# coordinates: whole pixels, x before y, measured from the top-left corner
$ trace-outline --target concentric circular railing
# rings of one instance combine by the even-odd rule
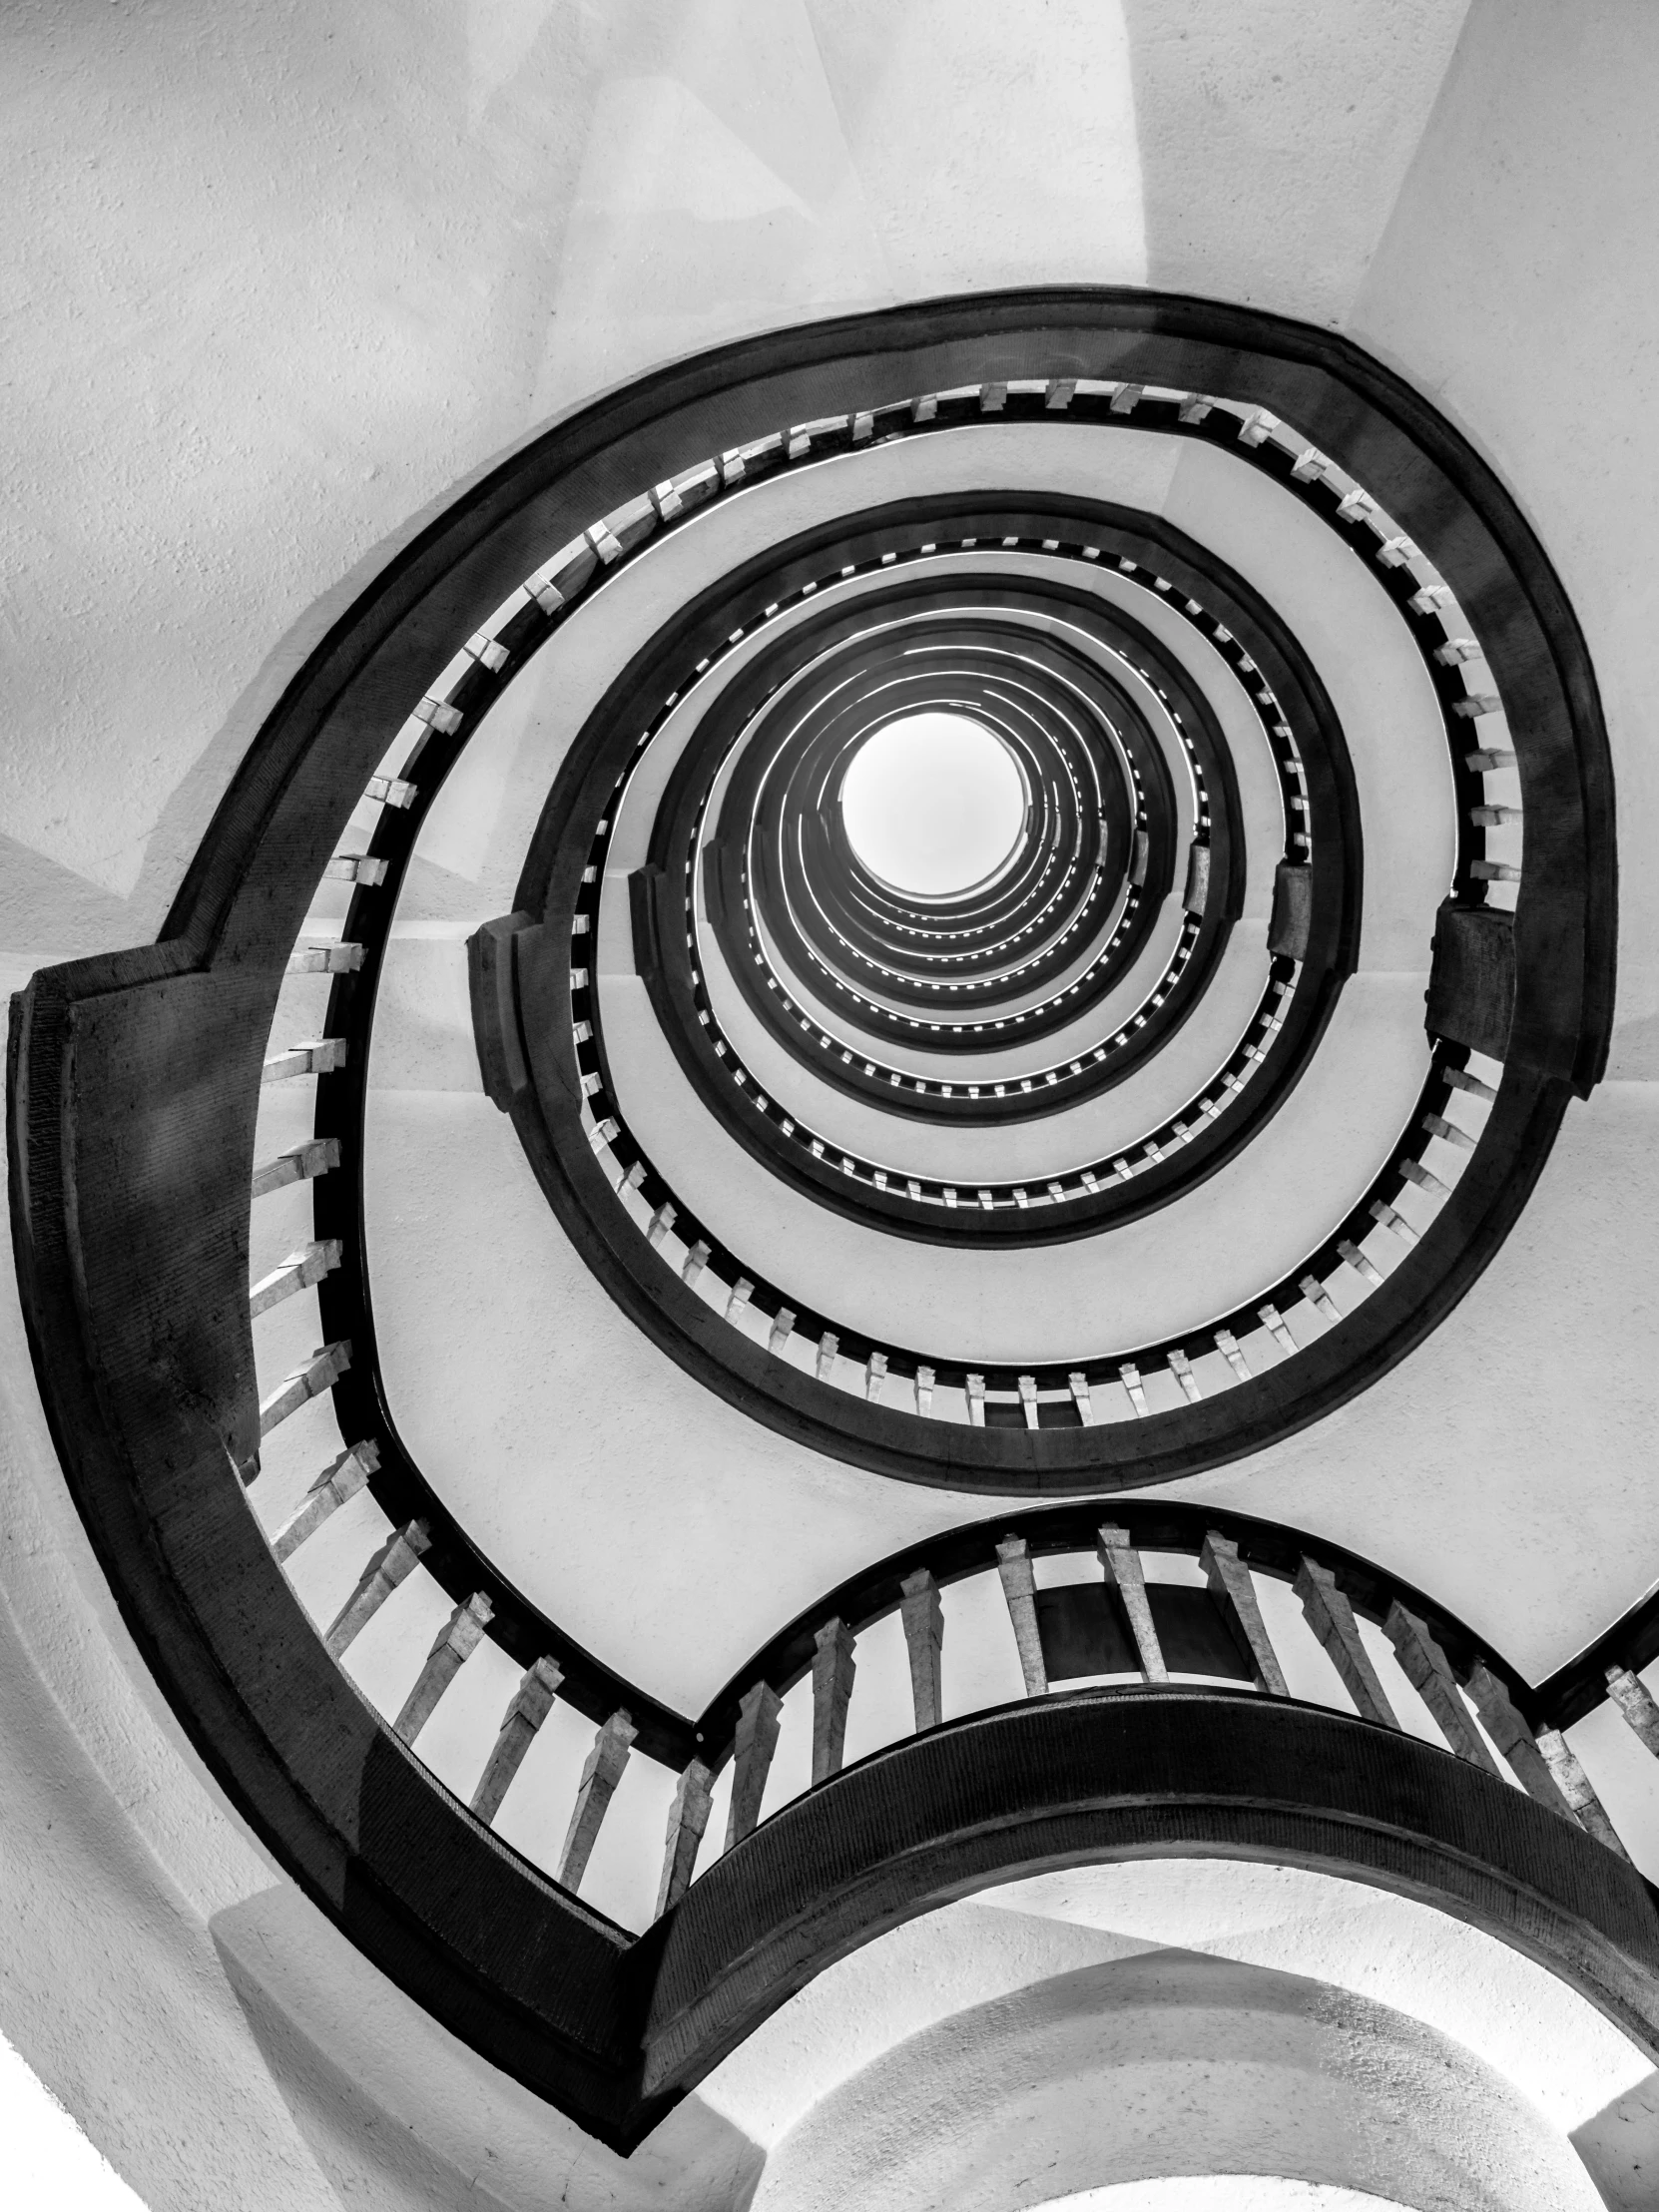
[[[824,1956],[967,1884],[1056,1859],[1145,1849],[1266,1851],[1414,1888],[1533,1949],[1656,2048],[1659,1943],[1650,1897],[1616,1849],[1591,1760],[1557,1737],[1595,1691],[1580,1667],[1551,1704],[1430,1602],[1316,1538],[1104,1495],[1254,1449],[1339,1403],[1406,1354],[1463,1293],[1521,1208],[1570,1096],[1599,1076],[1611,1002],[1610,784],[1592,677],[1571,612],[1522,518],[1476,457],[1407,388],[1331,336],[1191,301],[1074,294],[953,303],[759,341],[648,380],[549,433],[410,546],[299,675],[230,793],[159,946],[37,977],[13,1024],[11,1159],[22,1300],[67,1473],[136,1636],[197,1744],[262,1835],[350,1936],[480,2050],[623,2145]],[[1182,1335],[1044,1362],[970,1365],[947,1340],[892,1344],[790,1295],[790,1255],[731,1250],[646,1158],[608,1066],[599,943],[612,923],[601,876],[664,714],[745,681],[733,604],[798,653],[822,603],[921,582],[974,622],[1020,588],[1090,592],[1117,529],[1113,589],[1172,607],[1254,703],[1280,796],[1269,988],[1235,1061],[1143,1141],[1054,1181],[903,1188],[878,1157],[817,1155],[756,1104],[725,974],[756,954],[792,976],[797,1035],[843,955],[866,980],[822,1009],[884,1047],[855,1072],[939,1080],[899,1027],[912,952],[893,911],[786,941],[771,924],[836,856],[831,825],[787,874],[751,839],[703,837],[722,819],[714,776],[656,803],[663,890],[612,891],[658,923],[658,994],[687,1033],[686,1078],[784,1179],[974,1254],[989,1236],[1034,1243],[1153,1202],[1269,1089],[1297,1007],[1312,1048],[1354,954],[1363,851],[1344,827],[1338,730],[1269,608],[1229,612],[1168,524],[1086,509],[985,559],[918,499],[828,581],[811,568],[848,519],[794,533],[788,594],[776,546],[711,583],[637,650],[572,739],[523,872],[534,899],[474,941],[482,1063],[560,1220],[612,1296],[681,1366],[776,1428],[871,1471],[970,1488],[1094,1494],[1090,1504],[997,1515],[869,1567],[779,1632],[700,1716],[675,1712],[542,1615],[440,1502],[402,1439],[382,1378],[363,1237],[363,1153],[372,1013],[400,885],[445,776],[513,679],[647,550],[729,497],[828,462],[856,510],[859,457],[1017,425],[1042,439],[1085,424],[1220,450],[1326,523],[1392,604],[1441,713],[1458,838],[1428,984],[1429,1081],[1383,1165],[1292,1273]],[[1151,752],[1125,784],[1117,884],[1032,1000],[1085,974],[1138,890],[1210,923],[1223,809],[1176,811],[1165,890],[1135,864],[1153,838]],[[629,1758],[656,1767],[672,1807],[656,1924],[639,1941],[581,1904]],[[557,1705],[598,1731],[539,1874],[493,1831]],[[412,1749],[477,1669],[506,1666],[516,1686],[462,1793],[446,1794]],[[291,1517],[268,1510],[290,1417],[327,1392],[345,1445]],[[256,1198],[299,1183],[314,1197],[314,1236],[249,1292],[250,1166]],[[1654,1745],[1646,1613],[1595,1655],[1621,1713]],[[1000,1652],[1026,1698],[948,1718],[951,1655]],[[260,1319],[315,1299],[322,1344],[296,1371],[259,1376]],[[262,1054],[268,1099],[315,1077],[314,1133],[271,1155],[257,1149]],[[1116,663],[1149,728],[1200,729],[1152,658],[1129,646]],[[313,1548],[362,1538],[370,1554],[341,1605],[302,1609]],[[886,1641],[909,1712],[846,1771]],[[371,1624],[402,1670],[379,1715],[342,1675]],[[270,1036],[284,979],[329,993],[310,1037]],[[429,1650],[398,1645],[396,1608],[423,1592],[445,1615]],[[339,933],[304,926],[323,878],[350,886]],[[1001,510],[1059,517],[1065,503],[1022,489]],[[770,713],[763,683],[734,739]]]

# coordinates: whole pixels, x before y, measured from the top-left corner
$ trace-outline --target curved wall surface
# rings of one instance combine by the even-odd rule
[[[998,22],[928,6],[644,10],[599,26],[565,8],[351,24],[19,19],[10,27],[29,318],[21,337],[20,644],[3,786],[0,948],[10,977],[155,938],[223,794],[291,673],[425,513],[562,412],[668,358],[794,322],[1004,283],[1117,284],[1205,294],[1340,331],[1434,400],[1513,491],[1582,623],[1604,704],[1626,855],[1643,847],[1654,774],[1640,719],[1652,647],[1640,587],[1652,529],[1634,387],[1645,297],[1622,281],[1650,185],[1637,89],[1646,17],[1625,7],[1358,9],[1340,34],[1241,4],[1219,21],[1136,1],[1058,12],[1015,69]],[[1255,2039],[1285,2095],[1355,2068],[1342,2145],[1248,2134],[1260,2081],[1231,2088],[1192,2172],[1275,2170],[1406,2202],[1432,2187],[1506,2204],[1642,2201],[1630,2145],[1653,2120],[1648,2059],[1511,1948],[1454,1951],[1455,1999],[1410,1977],[1400,1904],[1369,1891],[1355,1919],[1400,1971],[1388,1986],[1332,1971],[1334,1922],[1309,1898],[1243,1905],[1213,1867],[1191,1912],[1038,1901],[951,1906],[832,1967],[703,2082],[625,2163],[496,2071],[367,1966],[265,1853],[165,1706],[68,1500],[8,1282],[5,1436],[8,1921],[5,2030],[150,2203],[447,2204],[466,2188],[528,2206],[556,2167],[572,2203],[642,2204],[668,2178],[689,2204],[828,2202],[893,2149],[894,2114],[1009,2082],[1001,2128],[1053,2136],[1041,2098],[1069,2064],[1120,2067],[1139,2147],[1080,2128],[1047,2196],[1182,2172],[1158,2100]],[[582,1644],[673,1708],[701,1710],[764,1637],[882,1555],[1026,1501],[876,1482],[719,1402],[637,1335],[567,1251],[478,1072],[460,940],[513,905],[517,861],[490,832],[546,775],[522,733],[411,868],[379,995],[373,1108],[452,1178],[386,1171],[371,1232],[399,1257],[375,1308],[416,1388],[468,1336],[522,1373],[544,1359],[546,1320],[490,1314],[505,1268],[525,1270],[562,1337],[557,1362],[525,1401],[530,1433],[559,1436],[573,1394],[603,1401],[582,1435],[530,1466],[520,1428],[451,1426],[454,1506]],[[1542,1684],[1640,1598],[1651,1306],[1637,1256],[1652,1207],[1650,873],[1626,864],[1609,1082],[1570,1109],[1526,1213],[1466,1298],[1409,1361],[1317,1426],[1173,1486],[1214,1509],[1273,1515],[1419,1585]],[[1659,1788],[1620,1713],[1575,1691],[1568,1735],[1643,1871],[1659,1874]],[[347,1663],[382,1712],[448,1611],[413,1578]],[[389,1523],[366,1491],[338,1516],[299,1603],[323,1626]],[[552,1722],[508,1839],[535,1863],[591,1741]],[[1390,2164],[1360,2085],[1381,2066],[1440,2085]],[[339,1443],[322,1402],[297,1415],[273,1466],[287,1511]],[[257,1281],[312,1232],[305,1190],[269,1199],[246,1258]],[[1555,2006],[1554,2046],[1591,2052],[1581,2076],[1540,2081],[1512,2032]],[[731,1534],[679,1546],[659,1506],[665,1478],[721,1509]],[[303,1360],[319,1337],[310,1289],[260,1324],[279,1366]],[[942,2137],[918,2129],[903,2186],[918,2205],[957,2185]],[[950,2020],[874,2019],[871,1992],[949,1984]],[[660,1831],[666,1809],[635,1755],[611,1827]],[[947,1720],[971,1642],[967,1583],[945,1590]],[[294,1036],[319,1026],[327,986],[297,978],[277,1003]],[[594,1869],[609,1913],[629,1890],[607,1832]],[[278,1148],[309,1135],[310,1099],[267,1117]],[[981,2161],[979,2202],[1036,2202]],[[1161,2081],[1133,2075],[1143,2035],[1164,2038]],[[865,2020],[859,2068],[817,2065]],[[958,2080],[923,2046],[929,2033],[971,2053]],[[492,1730],[519,1663],[465,1724]],[[832,1134],[850,1141],[865,1110],[837,1096]],[[185,1243],[161,1305],[189,1295]],[[1079,1912],[1112,1942],[1076,1943]]]

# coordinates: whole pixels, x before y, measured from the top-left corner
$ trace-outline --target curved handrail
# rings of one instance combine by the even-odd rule
[[[1598,1079],[1611,1015],[1613,878],[1592,864],[1611,832],[1611,776],[1584,642],[1546,558],[1492,473],[1418,395],[1337,336],[1239,310],[1145,294],[1074,293],[974,298],[769,335],[667,370],[594,405],[515,456],[404,549],[298,673],[248,756],[176,899],[163,943],[42,973],[14,1014],[9,1144],[20,1291],[43,1397],[73,1493],[141,1648],[201,1754],[277,1858],[357,1943],[473,2046],[619,2143],[633,2139],[639,2109],[627,2084],[650,1959],[447,1806],[390,1731],[375,1722],[291,1600],[234,1478],[258,1448],[259,1412],[247,1292],[248,1208],[259,1064],[285,956],[346,818],[385,760],[387,713],[428,695],[426,673],[458,636],[480,637],[477,665],[492,676],[512,625],[482,636],[525,544],[559,543],[605,507],[621,456],[632,480],[666,482],[735,419],[734,387],[756,377],[773,419],[835,404],[854,354],[880,390],[912,390],[970,338],[987,373],[1066,360],[1121,376],[1154,364],[1193,391],[1228,373],[1365,462],[1408,527],[1456,526],[1445,555],[1512,700],[1523,792],[1553,794],[1549,837],[1530,848],[1514,928],[1517,985],[1512,1050],[1478,1187],[1459,1186],[1455,1263],[1435,1274],[1408,1321],[1357,1322],[1352,1342],[1270,1418],[1233,1410],[1209,1457],[1280,1434],[1391,1364],[1469,1282],[1522,1203],[1571,1086]],[[1601,1911],[1582,1838],[1506,1790],[1503,1817],[1575,1854],[1563,1878],[1569,1916]],[[338,1384],[373,1373],[372,1322],[358,1288],[362,1334],[342,1375],[343,1339],[315,1377],[351,1417]],[[360,1124],[314,1187],[355,1193]],[[437,737],[409,782],[443,774],[449,728]],[[343,1237],[341,1260],[316,1289],[338,1288],[361,1263]],[[1385,1738],[1387,1774],[1424,1754]],[[1437,1757],[1467,1794],[1497,1787]],[[815,1801],[831,1816],[853,1782],[845,1776]],[[334,1040],[323,1036],[298,1055],[322,1070]],[[882,1438],[873,1425],[855,1446],[878,1462]],[[901,1775],[926,1749],[915,1745],[891,1757]],[[539,609],[513,637],[545,635]],[[1168,1472],[1148,1423],[1146,1460]],[[465,719],[452,694],[429,713]],[[397,870],[370,854],[390,893]],[[330,1197],[315,1226],[331,1243]]]

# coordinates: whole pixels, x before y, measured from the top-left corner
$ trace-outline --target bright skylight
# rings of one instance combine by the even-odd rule
[[[1019,834],[1025,814],[1025,787],[1008,749],[981,724],[958,714],[931,712],[897,719],[876,732],[856,753],[840,788],[844,827],[853,849],[864,865],[894,889],[938,898],[960,892],[992,873],[1009,854]]]

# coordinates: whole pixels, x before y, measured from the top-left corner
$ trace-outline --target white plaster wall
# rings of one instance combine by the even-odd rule
[[[695,345],[796,317],[967,284],[1072,278],[1185,286],[1343,325],[1422,384],[1494,458],[1534,517],[1586,624],[1612,722],[1627,853],[1620,1070],[1651,1075],[1657,1010],[1650,869],[1653,521],[1646,382],[1659,310],[1646,283],[1655,16],[1637,0],[1498,0],[1310,11],[1287,0],[1138,0],[1020,12],[902,0],[585,7],[570,1],[269,9],[178,0],[77,11],[21,0],[0,21],[0,185],[7,208],[5,482],[8,690],[0,754],[0,961],[7,974],[153,934],[240,753],[289,671],[386,546],[468,474],[603,383]],[[754,2181],[750,2154],[694,2104],[682,2134],[625,2170],[500,2084],[383,1988],[272,1872],[196,1768],[124,1633],[56,1474],[8,1278],[0,1321],[4,2028],[154,2207],[361,2205],[731,2203]],[[1449,1327],[1372,1398],[1266,1459],[1194,1486],[1325,1528],[1404,1567],[1431,1542],[1438,1590],[1540,1668],[1590,1633],[1643,1583],[1655,1314],[1641,1256],[1656,1210],[1651,1098],[1633,1082],[1576,1109],[1523,1228]]]

